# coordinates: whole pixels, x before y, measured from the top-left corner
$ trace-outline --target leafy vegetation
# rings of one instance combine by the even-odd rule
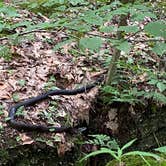
[[[119,146],[115,140],[112,141],[108,136],[100,135],[95,135],[92,137],[96,137],[94,139],[87,142],[85,143],[88,143],[96,145],[100,145],[101,148],[100,149],[90,153],[86,155],[79,161],[81,162],[93,156],[95,156],[101,154],[108,154],[114,158],[114,159],[118,161],[119,166],[120,166],[124,163],[123,160],[126,156],[140,156],[145,163],[150,166],[151,165],[146,159],[146,157],[151,157],[158,161],[162,160],[161,159],[160,156],[156,155],[157,154],[147,152],[139,151],[134,151],[124,152],[124,150],[125,150],[131,146],[136,140],[137,139],[131,140],[131,141],[127,143],[121,148]],[[155,150],[162,152],[165,152],[165,147],[161,147]],[[109,165],[111,165],[111,163],[106,164]],[[105,142],[104,144],[102,143]]]
[[[146,3],[142,0],[136,1],[122,1],[98,0],[94,1],[90,0],[37,0],[21,1],[13,0],[12,3],[8,3],[0,2],[0,58],[4,59],[5,65],[0,70],[7,69],[10,74],[13,74],[12,69],[6,67],[6,64],[12,63],[15,59],[19,58],[23,55],[25,61],[28,55],[36,62],[34,65],[40,64],[40,54],[37,60],[28,52],[26,56],[21,50],[26,44],[31,50],[31,43],[39,33],[44,48],[46,46],[54,52],[63,56],[70,55],[65,60],[74,62],[79,61],[79,58],[84,57],[86,61],[84,65],[88,62],[90,72],[98,72],[99,70],[95,64],[102,66],[102,69],[107,71],[106,81],[101,89],[102,103],[109,105],[115,102],[121,103],[140,104],[144,105],[148,102],[154,102],[159,106],[166,105],[166,60],[165,56],[166,50],[166,23],[163,17],[166,6],[164,2]],[[130,156],[138,155],[138,160],[142,159],[146,165],[151,165],[149,158],[153,159],[155,164],[158,163],[159,156],[153,153],[138,151],[123,152],[127,149],[136,141],[134,140],[130,141],[121,148],[115,140],[111,140],[108,136],[102,135],[91,135],[94,139],[87,141],[86,143],[95,145],[102,148],[87,155],[80,161],[85,160],[92,156],[105,153],[109,154],[119,165],[128,160]],[[42,111],[38,114],[42,120],[47,120],[49,124],[54,125],[57,121],[54,120],[59,116],[61,121],[61,114],[59,114],[57,107],[58,103],[54,101],[49,103],[48,110]],[[49,77],[47,81],[40,77],[46,82],[43,87],[38,87],[46,90],[57,89],[55,85],[58,81],[53,70],[51,76],[46,72],[45,76]],[[28,83],[27,78],[17,79],[16,83],[11,81],[13,90],[17,84],[23,93]],[[50,146],[54,146],[54,142],[60,142],[60,138],[55,136],[50,140],[43,138],[38,138],[38,142],[43,142]],[[18,102],[21,97],[17,91],[11,95],[14,102]],[[0,116],[4,117],[4,106],[0,100]],[[165,146],[154,149],[158,152],[165,154]],[[26,114],[22,108],[17,112],[17,116]],[[71,125],[68,115],[65,114],[65,122]],[[12,66],[14,69],[20,66],[19,61]],[[85,74],[87,69],[83,69],[83,73],[76,73],[81,76]],[[68,81],[73,82],[74,74]],[[22,138],[19,136],[16,139],[18,143]],[[4,128],[0,122],[0,131]],[[43,55],[50,54],[46,50]],[[47,33],[54,34],[51,38]],[[8,95],[1,95],[6,99]],[[111,165],[112,161],[107,164]],[[58,66],[54,65],[55,69]]]
[[[110,1],[98,1],[94,2],[81,0],[79,1],[70,1],[66,0],[62,1],[42,0],[35,1],[30,1],[24,2],[13,1],[22,8],[27,8],[32,11],[37,13],[39,15],[46,15],[50,18],[49,22],[40,22],[36,23],[28,21],[18,22],[13,24],[12,19],[18,17],[19,14],[15,8],[11,6],[11,10],[6,10],[7,6],[1,3],[1,10],[4,15],[0,17],[2,21],[1,28],[1,33],[12,45],[17,43],[16,40],[20,42],[23,35],[30,36],[34,31],[47,30],[63,30],[66,36],[60,43],[57,44],[52,48],[56,51],[61,50],[63,53],[63,46],[71,43],[76,42],[76,46],[72,48],[73,52],[79,52],[89,56],[91,56],[96,53],[100,54],[100,51],[104,44],[108,45],[108,47],[113,47],[116,52],[114,55],[116,57],[110,61],[109,70],[110,71],[107,76],[107,80],[108,86],[104,87],[104,92],[110,94],[106,100],[110,103],[114,101],[127,102],[131,103],[141,101],[140,97],[145,98],[143,99],[150,98],[165,105],[166,100],[165,95],[166,84],[164,80],[157,82],[161,74],[165,78],[165,72],[163,73],[157,72],[154,76],[156,80],[156,83],[151,83],[155,80],[147,77],[147,84],[153,85],[155,87],[151,89],[149,93],[136,87],[133,89],[130,83],[133,79],[131,74],[127,76],[129,80],[125,78],[118,79],[115,73],[120,77],[124,74],[120,72],[127,70],[126,72],[140,74],[140,70],[142,70],[142,74],[147,73],[154,73],[154,69],[144,68],[144,64],[139,64],[135,62],[136,58],[131,56],[127,61],[127,63],[123,56],[127,57],[138,42],[143,42],[148,43],[150,52],[153,52],[158,55],[161,60],[165,52],[166,45],[164,42],[166,37],[165,24],[164,20],[158,20],[157,16],[150,5],[145,3],[141,4],[141,0],[134,3],[128,3],[124,4],[119,1],[108,3]],[[10,52],[10,47],[2,44],[1,49],[1,57],[3,57],[7,60],[10,60],[13,56]],[[147,39],[142,39],[142,41],[137,40],[136,37],[139,33],[141,34],[145,33]],[[142,27],[137,24],[138,20],[142,24],[147,17],[152,20]],[[118,19],[125,16],[122,22],[130,21],[129,25],[122,25]],[[20,27],[24,27],[22,33],[16,33],[15,30]],[[107,51],[108,50],[104,48],[101,56],[105,56]],[[116,86],[122,82],[126,82],[125,86]],[[122,66],[119,54],[123,57],[123,64]],[[112,24],[115,19],[118,24]],[[137,50],[137,55],[142,56],[140,51],[140,54]],[[111,33],[115,37],[108,37]],[[97,32],[93,35],[93,29]],[[109,21],[112,25],[107,25]],[[7,29],[8,34],[4,34]],[[110,64],[116,64],[111,67]],[[130,14],[130,18],[126,17]],[[156,65],[160,66],[160,62]],[[136,67],[138,71],[134,71]],[[143,53],[147,54],[145,50]],[[116,72],[116,65],[118,69]],[[13,34],[10,34],[11,30]],[[117,36],[121,33],[121,36]],[[110,55],[109,51],[107,55]]]

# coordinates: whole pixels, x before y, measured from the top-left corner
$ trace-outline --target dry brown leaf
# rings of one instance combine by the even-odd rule
[[[9,92],[8,93],[9,87],[8,83],[6,83],[0,82],[0,97],[1,101],[3,99],[9,99],[11,96]]]
[[[70,151],[73,145],[73,143],[66,142],[64,143],[59,143],[58,146],[57,150],[58,154],[58,156],[64,156],[64,154],[68,151]]]
[[[24,133],[19,133],[19,137],[20,135],[21,140],[23,143],[21,144],[25,145],[27,144],[31,144],[35,141],[33,140],[32,139],[32,138],[28,136]]]

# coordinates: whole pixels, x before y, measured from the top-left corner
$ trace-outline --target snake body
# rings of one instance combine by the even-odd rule
[[[18,108],[23,107],[21,106],[27,107],[31,106],[39,102],[49,98],[50,96],[59,95],[76,95],[82,93],[87,92],[98,84],[98,83],[102,81],[100,79],[95,82],[91,84],[87,85],[77,89],[71,90],[63,90],[65,89],[57,90],[51,90],[43,94],[39,95],[38,96],[27,99],[16,104],[11,107],[10,106],[9,113],[9,117],[8,124],[13,128],[20,131],[32,131],[43,132],[47,132],[51,131],[56,133],[67,132],[72,132],[74,128],[70,127],[58,127],[41,125],[37,125],[21,122],[19,120],[19,122],[15,120],[16,113],[18,109]]]

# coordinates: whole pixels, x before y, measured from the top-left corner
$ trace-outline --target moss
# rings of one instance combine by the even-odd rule
[[[143,159],[139,156],[131,156],[127,157],[123,159],[123,164],[124,162],[126,166],[147,166],[147,165]],[[156,161],[155,159],[149,157],[145,157],[145,158],[148,162],[150,165],[151,166],[166,166],[166,159],[164,159],[160,161]],[[118,164],[117,160],[113,160],[109,162],[108,162],[106,166],[118,166]]]
[[[9,158],[9,156],[8,151],[4,150],[0,150],[0,166],[2,164],[6,164],[8,162]]]

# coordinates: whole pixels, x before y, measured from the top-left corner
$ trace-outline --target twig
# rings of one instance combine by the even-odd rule
[[[127,37],[126,40],[130,40],[130,38],[141,32],[142,32],[143,29],[139,30],[136,32]]]
[[[37,30],[33,30],[19,33],[18,36],[21,36],[26,35],[31,33],[42,32],[49,32],[47,30],[39,29],[35,29]],[[2,37],[1,39],[0,37],[0,41],[6,40],[10,39],[7,37]]]
[[[154,38],[151,38],[147,39],[130,39],[127,41],[140,42],[144,42],[157,41],[166,41],[166,39],[158,39]]]

